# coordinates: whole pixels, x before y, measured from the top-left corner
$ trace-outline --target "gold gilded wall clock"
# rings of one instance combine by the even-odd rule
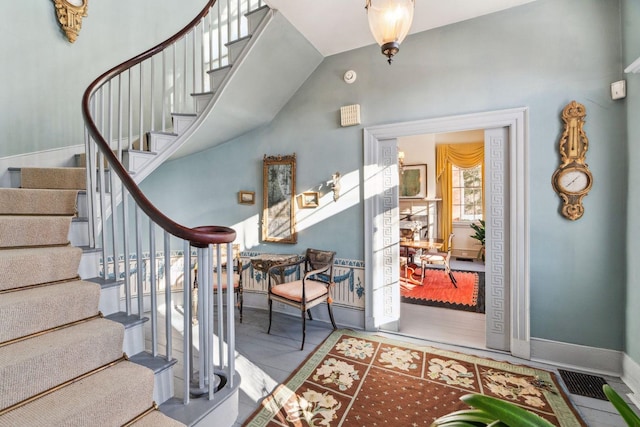
[[[562,200],[561,214],[569,220],[576,220],[582,217],[584,213],[582,201],[592,187],[593,177],[585,160],[588,144],[588,139],[583,128],[586,115],[585,106],[573,100],[562,110],[562,118],[564,122],[564,129],[559,144],[559,150],[561,157],[561,163],[552,176],[552,186]]]

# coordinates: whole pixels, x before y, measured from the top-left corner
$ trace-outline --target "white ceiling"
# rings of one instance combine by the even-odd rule
[[[365,0],[265,0],[270,7],[279,10],[315,47],[324,57],[375,43],[369,30],[365,7]],[[416,0],[414,19],[410,33],[415,33],[480,16],[531,2],[536,0]]]

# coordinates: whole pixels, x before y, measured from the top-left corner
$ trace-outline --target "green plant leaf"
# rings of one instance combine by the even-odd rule
[[[476,233],[470,236],[470,237],[476,240],[478,240],[483,246],[485,243],[485,221],[480,219],[479,223],[471,223],[470,226],[475,232]]]
[[[491,397],[479,394],[470,394],[460,397],[461,400],[473,407],[487,412],[511,427],[555,427],[551,423],[535,414],[520,407],[512,403]]]
[[[483,423],[478,423],[462,421],[451,421],[453,422],[449,422],[442,424],[432,424],[431,427],[484,427],[487,425]]]
[[[625,421],[629,427],[640,427],[640,418],[629,406],[620,396],[617,392],[607,384],[603,385],[603,390],[606,396],[616,409]]]
[[[476,422],[460,420],[453,420],[442,423],[438,422],[434,422],[430,427],[486,427],[488,424],[481,422]]]
[[[434,421],[433,426],[449,426],[448,423],[455,422],[462,422],[479,423],[478,425],[484,426],[493,422],[497,419],[481,409],[466,409],[464,410],[459,410],[443,416]]]

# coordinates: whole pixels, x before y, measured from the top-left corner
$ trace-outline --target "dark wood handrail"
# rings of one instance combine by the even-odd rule
[[[220,243],[228,243],[235,240],[236,233],[232,228],[221,226],[205,226],[190,228],[175,222],[158,210],[146,197],[112,151],[108,143],[101,134],[91,116],[90,102],[93,95],[100,87],[114,77],[160,52],[182,38],[204,18],[215,4],[216,0],[209,0],[203,10],[186,26],[172,37],[152,48],[126,61],[106,72],[91,83],[84,93],[82,101],[82,113],[89,136],[93,139],[106,158],[113,170],[119,177],[135,201],[150,219],[171,234],[199,246]]]

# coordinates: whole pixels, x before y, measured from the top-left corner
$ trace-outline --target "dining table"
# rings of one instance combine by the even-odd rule
[[[444,243],[444,239],[428,239],[422,240],[404,239],[400,239],[401,257],[403,248],[404,250],[404,255],[410,263],[414,263],[413,256],[419,249],[421,251],[425,250],[431,252],[436,252],[442,249]],[[411,253],[411,249],[413,249],[415,253]]]

